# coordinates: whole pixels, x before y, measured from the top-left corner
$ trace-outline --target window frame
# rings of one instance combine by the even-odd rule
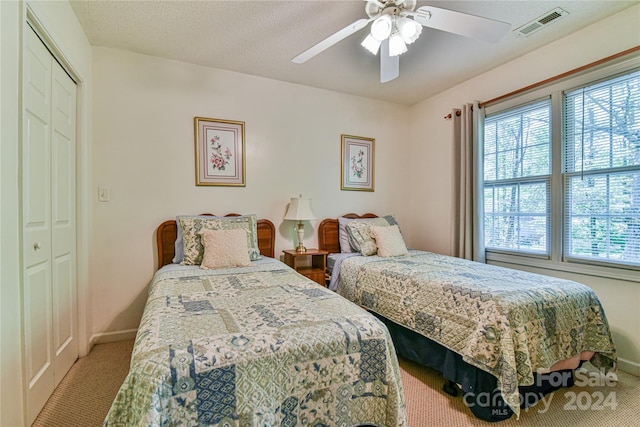
[[[489,251],[499,253],[512,254],[520,254],[535,257],[549,259],[551,255],[552,244],[551,241],[551,227],[552,221],[551,217],[552,193],[551,181],[553,172],[553,165],[551,162],[548,174],[523,176],[492,180],[492,186],[497,188],[502,186],[513,185],[517,186],[531,184],[542,183],[546,183],[546,194],[549,196],[547,200],[547,210],[549,213],[549,220],[546,227],[547,238],[545,251],[535,251],[519,250],[504,248],[497,248],[485,249],[485,252]],[[511,111],[520,108],[531,110],[533,105],[540,104],[548,104],[550,113],[549,118],[553,125],[553,107],[550,95],[538,99],[530,100],[522,104],[511,107],[507,109],[495,112],[491,115],[496,115],[506,111]],[[549,159],[553,163],[553,126],[549,131],[550,144]],[[487,187],[484,180],[484,168],[482,168],[482,173],[483,207],[484,205],[484,191]],[[484,157],[484,127],[486,124],[486,118],[483,125],[483,147],[481,157]],[[486,247],[486,236],[484,236],[485,245]],[[483,221],[485,220],[483,208]],[[519,211],[517,216],[521,216]]]
[[[551,151],[550,198],[550,218],[548,239],[549,255],[502,249],[484,248],[485,259],[489,261],[589,275],[636,282],[640,282],[640,266],[604,261],[571,257],[565,254],[564,232],[565,228],[565,190],[563,124],[563,94],[578,88],[614,78],[620,75],[640,70],[640,55],[636,54],[607,63],[581,73],[506,99],[484,107],[484,115],[493,115],[551,97]],[[478,191],[481,218],[480,222],[484,225],[484,159],[479,163],[478,178],[479,182]],[[484,158],[484,123],[481,124],[479,142],[480,158]],[[476,239],[484,240],[484,226],[476,227]]]

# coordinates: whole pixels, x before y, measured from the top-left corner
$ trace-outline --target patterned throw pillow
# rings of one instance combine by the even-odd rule
[[[391,257],[407,255],[408,251],[405,243],[399,229],[398,225],[393,225],[389,226],[371,226],[371,233],[376,242],[378,249],[378,255],[382,257]]]
[[[183,233],[182,229],[179,225],[179,218],[194,217],[208,219],[213,218],[218,216],[208,215],[201,215],[195,216],[191,215],[189,216],[180,216],[176,217],[177,231],[175,244],[174,249],[174,257],[172,260],[173,263],[179,264],[184,258],[184,248]]]
[[[349,235],[349,241],[354,250],[361,253],[364,256],[369,256],[377,253],[377,246],[375,240],[371,234],[371,226],[388,226],[390,225],[386,218],[372,218],[370,219],[349,222],[346,226],[347,231]]]
[[[250,266],[251,262],[248,255],[247,236],[247,231],[243,229],[217,230],[205,230],[199,231],[204,247],[204,252],[201,269],[213,269]]]
[[[243,229],[247,231],[247,238],[248,254],[251,261],[256,260],[261,258],[257,241],[257,221],[255,215],[245,215],[247,216],[227,217],[212,217],[208,218],[198,217],[178,217],[178,226],[182,228],[183,234],[184,258],[181,263],[183,265],[199,265],[202,261],[204,250],[199,232],[202,230],[218,230]]]

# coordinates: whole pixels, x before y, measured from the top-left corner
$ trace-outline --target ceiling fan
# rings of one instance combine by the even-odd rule
[[[510,29],[511,25],[504,22],[431,6],[423,6],[415,9],[417,0],[366,0],[365,11],[369,18],[362,18],[343,28],[292,59],[293,63],[303,63],[317,55],[347,37],[364,28],[373,21],[370,32],[361,44],[369,51],[375,55],[380,51],[380,82],[385,83],[399,77],[399,56],[408,50],[406,45],[415,42],[422,32],[422,26],[428,27],[494,43],[502,39]]]

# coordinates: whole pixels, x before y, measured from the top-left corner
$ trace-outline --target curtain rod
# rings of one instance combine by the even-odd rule
[[[462,112],[461,109],[454,109],[455,115],[456,117],[460,117]],[[444,119],[448,119],[447,120],[452,118],[452,113],[450,113],[445,116],[444,115]],[[473,105],[471,105],[470,108],[471,111],[473,111]]]
[[[626,50],[599,60],[557,75],[530,85],[478,104],[481,108],[513,96],[539,87],[556,81],[581,72],[591,68],[621,57],[628,55],[635,52],[640,51],[640,46],[636,46]],[[444,118],[451,118],[450,115]]]
[[[461,110],[455,110],[455,114],[458,118],[461,114]],[[452,114],[450,112],[448,115],[444,116],[444,119],[450,119],[452,118]]]

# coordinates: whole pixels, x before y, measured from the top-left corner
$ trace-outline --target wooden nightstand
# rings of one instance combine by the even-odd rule
[[[284,262],[299,273],[312,280],[324,286],[325,286],[326,257],[328,253],[327,251],[315,249],[307,249],[307,252],[298,252],[295,250],[284,250]],[[311,260],[311,263],[309,264],[308,256]]]

